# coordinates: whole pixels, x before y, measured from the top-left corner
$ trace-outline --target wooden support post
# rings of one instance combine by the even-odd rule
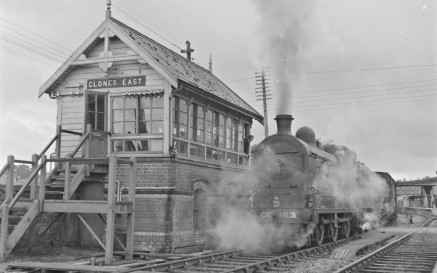
[[[70,190],[71,172],[71,162],[67,161],[66,163],[65,161],[65,172],[64,189],[63,200],[69,200],[70,196]],[[67,154],[66,157],[68,159],[72,159],[71,154]]]
[[[57,138],[56,141],[56,149],[55,147],[56,158],[60,158],[61,150],[61,136],[62,134],[61,129],[61,125],[58,125],[56,129]]]
[[[6,172],[6,176],[5,195],[5,200],[7,200],[11,201],[13,197],[13,186],[15,178],[15,174],[14,170],[15,166],[14,165],[15,163],[14,156],[10,155],[7,160],[8,160],[9,167],[7,171]]]
[[[44,202],[45,198],[46,186],[46,181],[47,161],[47,156],[45,155],[44,154],[41,158],[41,164],[43,164],[43,165],[40,171],[39,188],[39,198],[40,212],[43,212]]]
[[[1,208],[1,214],[2,218],[0,230],[0,262],[5,262],[7,255],[7,240],[9,220],[9,204],[13,197],[13,193],[14,171],[14,162],[15,164],[14,156],[10,155],[7,159],[8,163],[8,168],[6,172],[5,198],[5,202]]]
[[[109,172],[107,200],[108,200],[107,217],[106,238],[105,261],[105,265],[112,265],[113,253],[114,236],[115,226],[115,215],[114,211],[115,201],[115,191],[116,177],[117,159],[116,155],[112,154],[111,153],[109,161]]]
[[[32,183],[31,184],[30,195],[30,199],[34,199],[33,200],[37,198],[37,191],[36,191],[38,183],[38,175],[36,175]],[[39,157],[38,154],[33,154],[32,157],[32,163],[33,161],[32,168],[32,173],[38,166]]]
[[[9,221],[8,217],[9,215],[9,206],[8,204],[4,204],[1,208],[1,216],[2,218],[0,230],[0,261],[1,263],[5,262],[7,255],[7,237]]]
[[[126,249],[126,259],[128,260],[132,260],[133,258],[133,251],[134,229],[134,218],[135,198],[136,176],[137,162],[136,158],[131,158],[132,163],[129,168],[129,178],[128,201],[132,203],[132,212],[127,215],[127,226]]]

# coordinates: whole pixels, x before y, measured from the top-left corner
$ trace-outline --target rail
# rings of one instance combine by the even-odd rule
[[[335,271],[334,273],[338,273],[351,272],[358,270],[361,265],[366,264],[367,264],[374,259],[389,250],[390,250],[399,245],[409,238],[419,230],[428,225],[433,221],[437,219],[437,218],[433,218],[423,215],[424,216],[428,218],[428,221],[427,221],[422,225],[415,230],[394,241],[371,253],[345,266]]]

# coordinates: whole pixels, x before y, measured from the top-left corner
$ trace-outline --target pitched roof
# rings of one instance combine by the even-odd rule
[[[179,81],[187,83],[207,93],[225,101],[240,109],[262,123],[263,123],[263,116],[259,113],[208,70],[196,64],[137,31],[117,20],[109,16],[93,33],[64,63],[48,80],[40,89],[40,96],[44,93],[49,92],[70,70],[73,62],[81,55],[84,50],[93,45],[95,39],[97,39],[106,26],[142,58],[167,79],[175,88]]]
[[[220,80],[208,70],[196,64],[137,31],[117,20],[113,18],[109,19],[142,49],[149,54],[175,79],[181,80],[224,100],[233,104],[249,112],[255,116],[255,118],[261,122],[263,121],[263,116],[260,114],[234,92]]]

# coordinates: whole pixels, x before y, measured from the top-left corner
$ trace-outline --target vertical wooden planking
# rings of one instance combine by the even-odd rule
[[[114,212],[115,200],[115,187],[116,177],[117,159],[116,155],[112,154],[111,153],[109,161],[109,168],[108,191],[107,195],[108,200],[107,217],[106,238],[105,261],[105,265],[112,265],[113,251],[114,238],[115,224],[115,216]]]

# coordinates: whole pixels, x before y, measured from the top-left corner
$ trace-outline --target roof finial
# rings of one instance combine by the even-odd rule
[[[107,3],[106,18],[110,18],[111,16],[111,0],[108,0],[106,1]]]
[[[186,42],[187,47],[186,50],[181,50],[181,53],[187,53],[187,59],[191,61],[191,52],[195,52],[193,51],[195,50],[190,47],[190,43],[191,42],[187,41]]]
[[[209,64],[209,70],[212,74],[212,54],[210,51]]]

